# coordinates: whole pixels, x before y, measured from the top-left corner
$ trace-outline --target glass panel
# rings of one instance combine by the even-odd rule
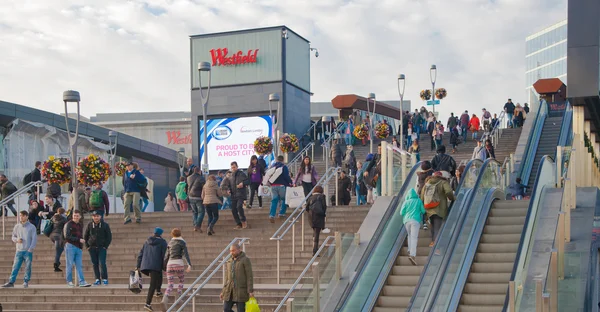
[[[463,173],[464,179],[456,197],[456,201],[453,204],[451,211],[446,220],[446,224],[443,228],[441,233],[438,235],[439,239],[435,247],[436,251],[432,253],[423,273],[419,286],[415,295],[413,304],[411,308],[412,311],[423,311],[427,302],[433,291],[432,287],[437,279],[439,271],[445,257],[450,255],[448,251],[454,231],[458,230],[457,225],[458,219],[465,207],[465,205],[474,186],[482,166],[483,162],[475,160],[471,164],[471,166]]]
[[[451,255],[450,261],[447,266],[435,304],[434,311],[448,311],[450,303],[454,296],[451,295],[456,288],[458,277],[469,273],[460,271],[460,270],[467,254],[470,243],[478,233],[475,233],[477,222],[480,218],[484,201],[489,190],[493,187],[502,188],[502,184],[499,176],[501,164],[495,161],[490,161],[483,171],[480,184],[475,186],[475,196],[471,205],[469,205],[466,217],[461,229],[454,248]]]

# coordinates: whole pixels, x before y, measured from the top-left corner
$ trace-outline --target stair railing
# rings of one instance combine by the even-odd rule
[[[224,266],[231,257],[229,251],[231,246],[235,244],[241,247],[245,253],[246,246],[249,242],[249,238],[234,238],[210,264],[205,269],[198,277],[188,288],[169,308],[166,312],[171,312],[175,311],[179,312],[183,311],[188,304],[192,301],[192,311],[196,312],[196,296],[203,287],[207,285],[211,278],[223,267],[223,284],[225,281],[225,270]],[[177,305],[181,303],[186,297],[188,296],[186,300],[177,309]],[[201,283],[202,279],[208,274],[205,280]]]
[[[301,220],[301,250],[305,251],[305,240],[304,211],[305,213],[304,205],[308,199],[314,193],[314,187],[309,193],[287,218],[270,239],[277,242],[277,284],[280,284],[281,242],[286,234],[291,230],[292,234],[291,244],[292,244],[292,263],[295,263],[296,258],[295,249],[296,240],[295,237],[296,233],[295,229],[296,223]],[[328,195],[328,186],[329,182],[333,177],[337,177],[340,167],[331,167],[326,172],[319,180],[315,186],[322,185],[325,190],[326,197]],[[336,200],[338,197],[338,193],[339,193],[337,180],[335,184],[336,188]]]
[[[343,128],[343,126],[347,125],[347,121],[345,121],[336,126],[335,131],[331,132],[329,137],[328,137],[326,141],[325,139],[322,145],[323,151],[323,159],[325,162],[326,157],[329,157],[329,155],[326,155],[328,150],[330,150],[332,140],[334,139],[341,138],[340,133],[339,133],[341,128]]]
[[[41,187],[43,183],[40,181],[34,181],[36,182],[31,182],[27,184],[5,198],[0,201],[0,209],[2,209],[2,239],[5,240],[6,230],[6,220],[8,211],[8,203],[16,199],[17,203],[17,210],[20,206],[19,196],[25,193],[35,187],[37,188],[38,199],[41,192]]]

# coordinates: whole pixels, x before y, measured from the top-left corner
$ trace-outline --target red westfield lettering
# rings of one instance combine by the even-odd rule
[[[168,139],[168,143],[166,144],[177,144],[181,145],[186,144],[192,144],[192,135],[190,134],[183,137],[181,135],[181,131],[167,131],[166,134]]]
[[[244,51],[239,51],[235,53],[230,56],[228,55],[229,51],[227,48],[211,49],[210,51],[212,59],[212,66],[228,66],[244,64],[253,63],[257,63],[257,56],[259,49],[252,50],[248,50],[244,55]]]

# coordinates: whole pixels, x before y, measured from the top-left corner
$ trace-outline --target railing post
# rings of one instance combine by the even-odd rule
[[[335,177],[334,181],[335,185],[335,204],[336,206],[340,206],[339,199],[339,182],[338,184],[339,176],[339,171],[337,167],[335,170]],[[328,197],[328,194],[327,195]]]
[[[280,239],[278,239],[277,242],[277,284],[280,284]]]
[[[295,223],[296,225],[295,221],[292,226],[292,264],[296,263],[295,262]]]
[[[357,246],[361,245],[360,244],[360,233],[355,233],[354,236],[354,244]]]
[[[563,162],[562,159],[563,147],[561,146],[557,146],[556,157],[555,166],[556,164],[556,187],[559,188],[561,187],[562,171]]]
[[[335,252],[336,272],[335,270],[337,280],[340,280],[342,275],[342,237],[340,232],[336,231],[335,234]]]
[[[510,153],[510,169],[511,169],[510,173],[512,173],[514,166],[514,153]]]
[[[293,308],[293,304],[294,298],[288,298],[286,302],[286,312],[294,312]]]
[[[545,312],[549,312],[550,310],[550,294],[546,293],[545,292],[542,296],[543,310]]]
[[[317,262],[313,263],[313,290],[312,294],[314,295],[313,306],[313,312],[320,312],[320,275],[319,264],[320,263]]]
[[[6,233],[5,225],[5,221],[7,212],[4,206],[3,205],[0,209],[2,209],[2,239],[5,240],[5,231]]]
[[[565,211],[564,225],[565,231],[564,229],[565,237],[565,242],[570,242],[571,234],[571,226],[570,222],[571,218],[571,210],[570,208]]]
[[[196,312],[196,297],[197,296],[193,295],[192,300],[192,312]]]
[[[222,267],[222,282],[223,286],[225,286],[226,276],[226,266],[225,263]],[[224,263],[226,257],[223,257],[221,261]]]
[[[510,281],[509,284],[509,304],[508,308],[509,312],[515,312],[515,283],[514,281]]]
[[[543,289],[542,284],[542,280],[540,279],[538,279],[535,281],[536,285],[535,292],[536,290],[535,301],[535,311],[538,312],[543,312],[542,293]]]
[[[558,246],[558,279],[563,280],[564,278],[564,255],[565,233],[565,212],[560,212],[558,218],[558,236],[556,237]]]
[[[549,275],[550,289],[551,293],[550,300],[550,312],[558,312],[558,267],[557,260],[558,256],[557,253],[557,249],[552,249],[551,254]]]
[[[307,215],[303,212],[300,212],[302,213],[301,230],[301,250],[304,251],[305,251],[305,227],[304,223],[305,221],[305,215]]]
[[[382,149],[381,158],[381,188],[382,194],[378,195],[383,196],[387,195],[388,165],[388,157],[389,153],[387,149],[387,142],[382,140],[381,145],[381,151]]]

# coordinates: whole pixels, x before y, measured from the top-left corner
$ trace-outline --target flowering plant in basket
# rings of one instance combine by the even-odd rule
[[[100,182],[101,183],[105,182],[111,174],[111,169],[109,164],[103,159],[93,154],[91,154],[86,157],[82,158],[78,163],[77,168],[77,176],[79,183],[90,186]]]
[[[447,92],[446,89],[442,88],[439,88],[435,90],[435,95],[437,99],[442,99],[446,97],[447,96]]]
[[[390,127],[388,124],[384,123],[380,123],[375,126],[375,136],[380,139],[384,139],[388,137],[390,133]]]
[[[355,127],[353,132],[354,136],[361,140],[364,138],[366,138],[368,135],[369,129],[367,125],[365,124],[361,124]]]
[[[427,101],[427,100],[431,99],[431,90],[427,89],[420,91],[420,97],[423,101]]]
[[[127,166],[126,162],[122,161],[120,161],[115,164],[115,173],[119,176],[123,176],[125,173],[127,169]]]
[[[71,164],[69,158],[56,158],[53,156],[49,156],[48,160],[44,161],[42,168],[41,173],[47,181],[51,184],[56,183],[61,185],[70,182],[71,178]]]
[[[270,137],[264,136],[259,136],[254,142],[254,151],[259,155],[267,155],[271,153],[273,149],[273,143]]]
[[[299,144],[298,140],[295,135],[296,134],[289,134],[285,133],[279,140],[280,146],[280,150],[284,153],[297,152],[299,149]]]

